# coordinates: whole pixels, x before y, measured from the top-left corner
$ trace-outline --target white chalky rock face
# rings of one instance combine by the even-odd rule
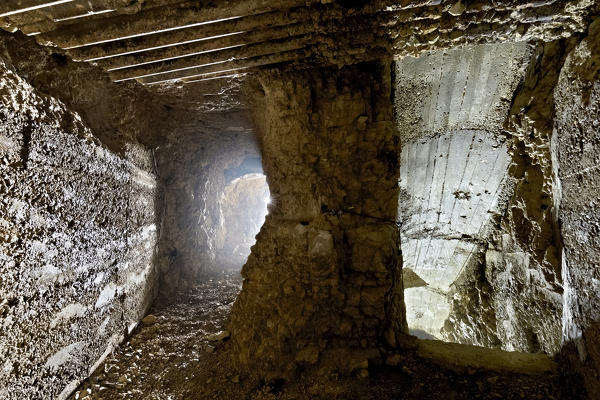
[[[492,214],[499,213],[498,200],[504,188],[510,160],[506,145],[501,143],[488,132],[480,131],[458,131],[444,134],[431,139],[415,140],[404,146],[401,158],[401,171],[399,184],[401,192],[399,215],[402,224],[401,241],[405,268],[409,268],[428,284],[423,287],[405,289],[408,322],[410,327],[437,336],[449,314],[450,308],[446,294],[468,264],[478,253],[479,242],[488,237],[488,226]]]
[[[510,158],[507,148],[500,133],[509,110],[512,95],[525,71],[531,52],[524,44],[507,43],[469,46],[446,50],[426,52],[418,58],[408,57],[396,61],[396,87],[395,96],[396,120],[403,144],[401,152],[399,213],[404,269],[417,275],[412,279],[419,283],[404,286],[408,326],[416,333],[442,338],[440,331],[451,312],[452,287],[469,264],[482,254],[481,241],[489,237],[488,227],[492,213],[499,213],[499,199],[505,197],[506,179]]]

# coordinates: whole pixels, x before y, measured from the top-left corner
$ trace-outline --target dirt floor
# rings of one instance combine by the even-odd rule
[[[368,376],[345,377],[307,373],[294,382],[275,380],[267,382],[247,374],[240,374],[227,358],[227,339],[221,338],[230,309],[241,287],[241,278],[238,274],[230,273],[221,275],[164,303],[158,303],[129,339],[107,359],[97,370],[70,398],[78,400],[149,399],[172,400],[185,399],[256,400],[347,399],[444,399],[584,399],[579,383],[558,374],[556,364],[545,355],[511,353],[426,340],[415,341],[414,348],[388,360],[388,365],[371,368]]]

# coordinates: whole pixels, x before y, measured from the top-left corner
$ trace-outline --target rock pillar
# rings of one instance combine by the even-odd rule
[[[318,364],[341,372],[364,371],[368,363],[380,360],[380,350],[387,346],[396,346],[406,331],[398,231],[396,220],[398,199],[399,139],[394,129],[391,95],[390,63],[368,63],[350,67],[267,73],[259,79],[261,88],[257,90],[257,117],[264,167],[272,197],[269,214],[243,271],[244,285],[232,311],[230,326],[234,351],[242,365],[260,365],[262,371],[294,372],[297,366]]]

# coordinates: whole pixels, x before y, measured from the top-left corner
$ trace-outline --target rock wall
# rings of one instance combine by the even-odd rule
[[[381,359],[380,348],[386,345],[397,346],[406,330],[402,291],[401,261],[398,256],[399,237],[396,224],[399,139],[394,130],[391,102],[391,73],[389,64],[360,64],[340,69],[314,69],[297,72],[274,72],[261,75],[260,86],[254,94],[258,108],[257,117],[263,161],[272,199],[268,215],[242,273],[244,280],[243,288],[232,310],[230,327],[234,355],[243,366],[261,365],[258,373],[264,376],[293,376],[299,367],[318,364],[327,369],[365,374],[369,363]]]
[[[501,44],[471,46],[427,53],[419,57],[399,60],[396,65],[396,119],[404,143],[401,160],[400,189],[401,244],[405,260],[405,274],[413,276],[414,284],[407,281],[405,294],[409,326],[415,333],[463,343],[525,351],[557,351],[560,341],[560,288],[547,283],[542,271],[529,254],[554,254],[545,240],[535,249],[521,250],[515,242],[531,245],[521,235],[534,234],[538,229],[515,222],[524,204],[535,211],[540,208],[539,199],[524,198],[525,194],[539,193],[537,175],[526,175],[515,166],[528,165],[524,160],[515,161],[519,148],[505,132],[504,123],[514,106],[512,102],[519,85],[526,77],[532,54],[531,46],[524,44],[507,43]],[[547,231],[553,232],[551,219],[539,221],[546,231],[539,233],[539,237],[547,239]],[[551,218],[551,201],[547,208]]]
[[[553,90],[555,86],[566,55],[572,46],[573,39],[541,44],[537,45],[526,75],[513,97],[510,114],[505,123],[505,127],[510,136],[512,163],[509,173],[516,185],[505,214],[499,224],[501,229],[492,242],[486,253],[486,271],[490,271],[488,280],[496,282],[503,296],[495,298],[494,305],[498,322],[498,334],[504,349],[554,354],[560,349],[562,324],[562,284],[560,258],[561,242],[556,213],[559,199],[556,195],[556,186],[553,159],[550,149],[554,108]]]
[[[462,290],[453,301],[453,314],[443,330],[449,339],[471,344],[471,333],[480,337],[478,344],[514,351],[555,353],[560,349],[562,320],[562,285],[559,253],[561,245],[556,216],[555,181],[550,147],[554,102],[552,93],[571,41],[537,44],[519,85],[511,96],[511,105],[501,135],[507,137],[511,161],[507,177],[512,187],[502,213],[494,221],[495,228],[481,249],[481,255],[474,267],[475,275],[466,280]]]
[[[400,202],[402,221],[401,236],[405,273],[409,271],[424,280],[419,286],[406,285],[405,295],[409,327],[413,330],[420,330],[441,339],[445,321],[449,318],[452,301],[458,301],[457,286],[461,285],[465,275],[470,275],[484,248],[485,241],[489,239],[493,230],[493,217],[501,214],[506,204],[505,194],[512,189],[506,178],[510,159],[505,141],[489,132],[474,130],[459,130],[441,134],[434,139],[411,141],[403,147],[401,161],[400,189],[403,195]],[[477,344],[483,344],[479,333],[464,333]]]
[[[569,55],[561,72],[554,94],[556,105],[553,144],[558,176],[560,180],[561,196],[559,215],[563,242],[562,262],[564,285],[563,339],[567,345],[572,343],[576,346],[579,357],[573,363],[573,368],[582,373],[590,398],[600,398],[600,270],[598,263],[600,256],[600,185],[600,91],[600,20],[597,19],[590,27],[587,37]]]
[[[63,102],[39,92],[18,74],[17,58],[5,48],[0,61],[0,399],[64,399],[141,318],[155,295],[157,276],[153,261],[156,242],[155,207],[156,182],[150,153],[134,142],[120,146],[121,156],[103,146],[78,113],[71,111]]]
[[[402,221],[402,248],[405,258],[405,274],[411,275],[415,283],[407,283],[406,298],[409,325],[414,331],[456,342],[521,351],[557,353],[561,346],[563,292],[560,255],[561,242],[557,213],[559,200],[552,155],[550,149],[555,102],[553,94],[564,60],[577,39],[570,39],[533,46],[521,44],[482,45],[429,53],[415,59],[403,59],[396,64],[396,89],[397,122],[404,142],[401,163],[401,195],[410,201],[400,201]],[[414,92],[420,96],[413,101]]]
[[[173,122],[165,119],[164,96],[154,96],[145,88],[136,83],[115,84],[102,69],[83,62],[74,62],[64,55],[60,49],[36,45],[35,37],[28,37],[19,33],[11,34],[0,31],[0,50],[6,60],[10,62],[15,71],[40,92],[58,99],[72,111],[78,113],[86,125],[94,132],[94,136],[107,148],[116,153],[123,154],[128,143],[135,142],[151,148],[161,141],[161,134],[166,123]]]

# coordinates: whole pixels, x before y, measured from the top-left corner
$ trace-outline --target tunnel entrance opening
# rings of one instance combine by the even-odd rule
[[[246,261],[255,242],[255,237],[260,230],[265,220],[268,211],[267,207],[270,202],[270,193],[265,174],[258,172],[251,172],[235,178],[230,175],[231,180],[224,189],[218,201],[221,222],[217,228],[216,237],[216,260],[218,267],[226,271],[239,271]],[[241,168],[245,171],[245,164],[242,162]]]

